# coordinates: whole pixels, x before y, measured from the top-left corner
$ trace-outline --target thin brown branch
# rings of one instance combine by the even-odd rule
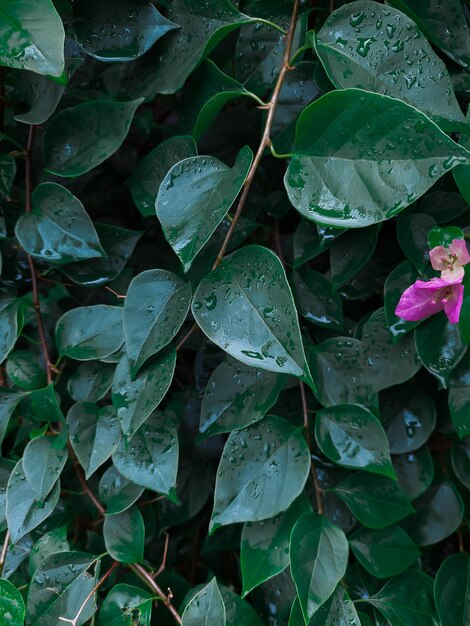
[[[52,371],[51,364],[40,306],[40,298],[38,286],[38,277],[32,256],[27,254],[29,268],[31,276],[32,286],[33,307],[35,312],[37,328],[41,346],[41,349],[45,365],[47,382],[48,386],[52,381]],[[32,209],[31,201],[32,189],[32,153],[34,145],[35,130],[35,126],[31,124],[25,154],[25,185],[26,189],[25,206],[25,212],[30,213]]]
[[[158,577],[165,570],[166,566],[167,557],[168,553],[168,549],[170,536],[168,532],[165,532],[165,541],[163,555],[161,563],[157,571],[151,574],[154,579]]]
[[[10,534],[8,530],[7,529],[5,536],[4,541],[0,555],[0,578],[1,576],[7,555],[10,539]]]
[[[105,514],[105,510],[103,506],[93,493],[86,482],[81,469],[77,460],[74,464],[76,474],[79,480],[81,485],[84,492],[89,498],[93,503],[98,512],[103,516]]]
[[[131,564],[130,567],[134,572],[163,602],[174,618],[177,624],[182,624],[182,620],[178,612],[171,603],[173,595],[170,590],[167,596],[160,587],[143,566],[139,564]]]
[[[462,526],[458,526],[460,527],[457,529],[457,533],[459,549],[460,552],[465,552],[465,545],[463,533]]]
[[[302,403],[303,419],[306,441],[310,452],[310,457],[312,457],[312,445],[310,434],[309,425],[308,408],[304,383],[300,381],[299,383]],[[322,495],[321,497],[322,490],[319,484],[316,469],[312,458],[310,460],[310,465],[311,473],[314,485],[315,495],[318,513],[323,516],[323,508]]]

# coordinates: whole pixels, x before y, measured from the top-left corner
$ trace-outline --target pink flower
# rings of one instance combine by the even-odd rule
[[[470,262],[470,257],[464,239],[454,239],[451,243],[448,248],[441,246],[437,246],[430,250],[429,255],[432,267],[436,270],[441,271],[441,278],[450,283],[454,283],[463,279],[464,275],[464,265]]]
[[[454,277],[451,282],[445,280],[441,278],[434,278],[429,281],[424,281],[418,280],[403,293],[399,301],[395,311],[396,315],[407,321],[418,321],[443,310],[446,314],[451,324],[458,323],[463,300],[464,287],[460,282],[462,278],[457,279]]]

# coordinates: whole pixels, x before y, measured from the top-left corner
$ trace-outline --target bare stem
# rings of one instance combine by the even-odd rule
[[[77,460],[74,465],[76,474],[79,480],[83,490],[89,498],[93,503],[98,512],[103,516],[105,514],[105,510],[103,506],[93,493],[86,482],[81,469],[79,465]]]
[[[308,408],[304,383],[299,381],[302,404],[303,416],[305,435],[310,454],[310,458],[312,451],[312,445],[310,436],[309,425]],[[323,515],[323,504],[321,495],[322,491],[318,481],[318,478],[315,466],[311,457],[310,466],[314,487],[318,514]]]
[[[175,608],[171,603],[171,598],[172,596],[171,591],[167,596],[152,577],[142,565],[138,564],[131,564],[130,567],[139,578],[161,599],[174,618],[177,624],[182,624],[182,620],[179,614]]]
[[[0,578],[1,576],[7,555],[10,539],[10,534],[8,530],[7,529],[5,536],[4,541],[0,555]]]

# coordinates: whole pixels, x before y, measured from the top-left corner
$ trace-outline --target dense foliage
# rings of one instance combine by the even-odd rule
[[[470,624],[470,560],[465,550],[470,534],[470,265],[465,241],[470,237],[470,129],[465,114],[470,97],[469,7],[458,0],[360,0],[347,4],[340,0],[0,0],[0,363],[0,624],[7,626],[139,626],[462,626]]]

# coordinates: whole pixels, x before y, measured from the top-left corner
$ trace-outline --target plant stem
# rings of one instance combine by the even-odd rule
[[[144,567],[139,564],[131,564],[130,567],[134,572],[155,594],[159,596],[174,618],[177,624],[181,624],[182,620],[179,614],[172,604],[170,595],[167,596]]]
[[[4,541],[0,555],[0,578],[1,576],[7,555],[10,539],[10,533],[7,529],[5,536]]]
[[[306,440],[310,453],[310,458],[312,455],[312,446],[309,429],[308,407],[306,398],[305,385],[301,380],[299,383],[302,403],[304,428]],[[318,514],[323,515],[323,504],[321,495],[322,491],[318,481],[318,478],[315,465],[311,457],[310,460],[310,466],[314,487]]]

